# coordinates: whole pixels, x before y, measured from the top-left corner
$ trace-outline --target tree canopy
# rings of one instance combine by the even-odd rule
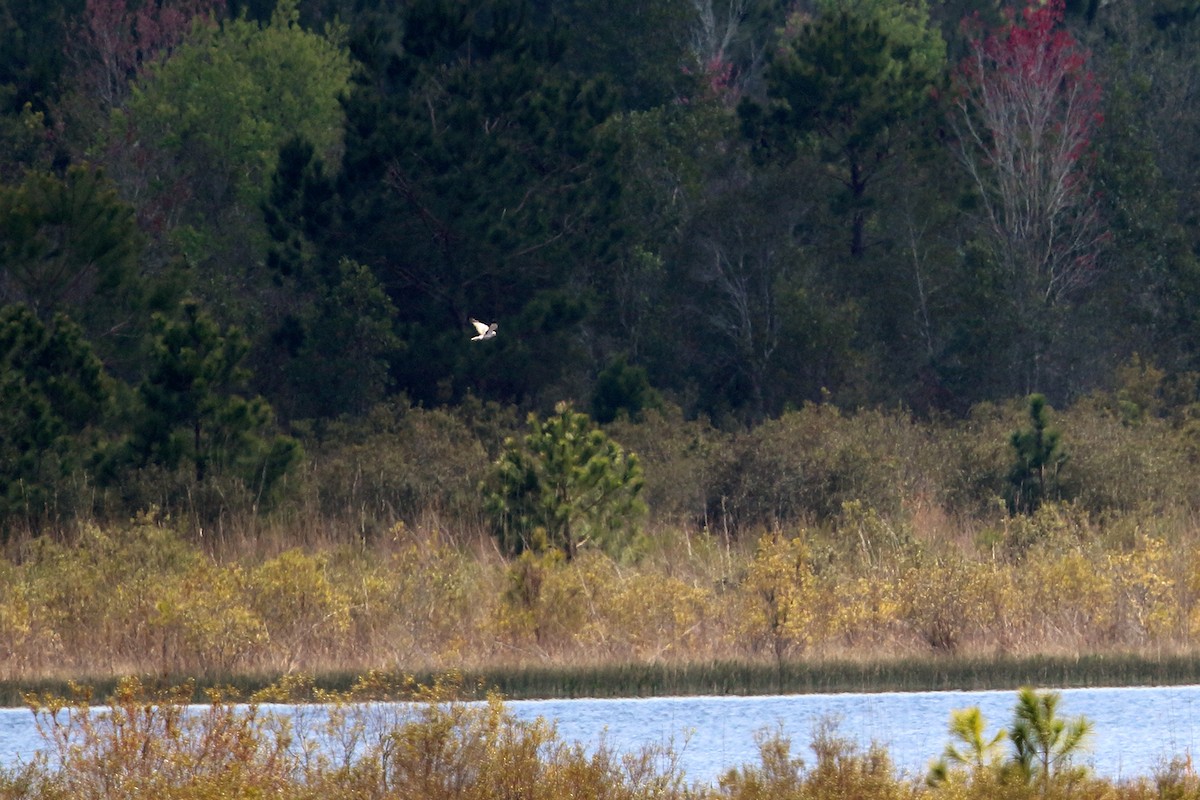
[[[137,399],[163,421],[154,436],[121,413],[102,422],[108,443],[135,442],[141,468],[208,474],[210,422],[239,397],[245,426],[263,441],[362,417],[388,402],[469,409],[492,403],[541,418],[566,401],[607,423],[662,407],[728,428],[765,422],[816,401],[842,408],[903,407],[922,415],[965,415],[974,405],[1040,396],[1055,409],[1119,382],[1116,366],[1146,352],[1177,387],[1200,369],[1200,235],[1195,52],[1200,20],[1189,3],[941,2],[921,0],[709,0],[606,4],[593,0],[161,0],[63,0],[43,4],[0,0],[0,306],[93,353],[119,396]],[[185,415],[163,391],[166,363],[235,345],[237,369],[206,392],[209,411]],[[472,343],[470,318],[499,322],[497,337]],[[202,441],[183,451],[180,431],[199,420]],[[1013,479],[1028,504],[1029,476]]]

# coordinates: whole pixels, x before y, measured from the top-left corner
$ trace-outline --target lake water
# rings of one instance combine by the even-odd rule
[[[556,722],[561,739],[594,747],[602,739],[617,752],[634,751],[645,745],[671,744],[689,781],[714,782],[728,769],[758,762],[755,732],[782,730],[793,742],[793,753],[811,763],[808,745],[814,728],[827,718],[837,721],[837,733],[866,747],[874,741],[885,746],[900,772],[920,777],[945,748],[950,711],[977,705],[984,714],[989,738],[1000,726],[1009,727],[1017,693],[1003,692],[948,692],[580,700],[510,701],[505,706],[522,720],[542,717]],[[1088,751],[1079,760],[1103,776],[1116,779],[1150,775],[1169,758],[1194,753],[1200,734],[1200,686],[1177,687],[1077,689],[1063,690],[1058,712],[1067,718],[1083,714],[1095,724]],[[28,709],[0,709],[0,765],[10,766],[29,757],[42,745]]]

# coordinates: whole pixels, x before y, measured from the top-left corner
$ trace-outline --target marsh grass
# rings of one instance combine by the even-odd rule
[[[461,671],[455,696],[465,700],[484,700],[491,692],[512,700],[671,696],[799,694],[885,692],[1008,690],[1030,685],[1066,688],[1187,685],[1200,683],[1200,656],[1184,654],[1169,655],[1127,654],[1062,657],[1036,656],[1021,658],[954,657],[785,662],[782,671],[772,662],[692,662],[677,664],[604,664],[577,666],[521,666]],[[331,671],[312,675],[299,684],[287,676],[260,674],[229,674],[200,681],[184,676],[141,676],[137,681],[147,692],[178,691],[180,686],[190,686],[189,702],[205,703],[213,692],[232,699],[274,696],[289,702],[318,702],[327,697],[364,696],[363,679],[359,673]],[[119,694],[122,678],[109,677],[90,680],[0,681],[0,705],[12,707],[25,704],[27,696],[71,696],[73,686],[86,685],[95,698],[106,701]],[[370,674],[393,689],[379,692],[381,699],[398,696],[397,685],[434,685],[444,673],[431,670],[405,674],[377,671]],[[286,696],[279,695],[279,686],[289,687]]]
[[[802,541],[803,572],[779,572],[772,547],[668,529],[646,535],[623,559],[588,549],[570,563],[548,557],[506,559],[479,538],[458,541],[444,532],[396,525],[384,541],[214,555],[166,520],[144,517],[117,527],[86,526],[67,541],[31,539],[0,562],[0,700],[12,704],[20,688],[55,687],[82,676],[99,688],[121,674],[195,679],[203,686],[229,684],[249,691],[293,671],[318,674],[329,689],[341,689],[366,670],[402,670],[426,677],[453,667],[473,674],[512,697],[929,689],[1195,682],[1194,636],[1200,633],[1200,552],[1181,522],[1100,522],[1074,504],[1046,504],[1035,515],[975,528],[971,553],[945,538],[946,516],[925,514],[937,523],[930,539],[911,523],[890,520],[863,506],[849,503],[834,524],[768,532],[763,542]],[[803,594],[793,591],[797,574],[805,581]],[[778,605],[804,601],[797,611]]]
[[[382,408],[360,422],[336,425],[305,446],[313,459],[294,479],[292,501],[263,514],[192,515],[185,509],[150,509],[118,521],[82,517],[56,527],[9,536],[0,562],[0,699],[14,703],[19,689],[82,677],[100,688],[121,675],[169,676],[254,691],[281,674],[314,673],[333,691],[367,670],[401,670],[427,676],[452,668],[469,671],[514,697],[1011,687],[1029,681],[1050,685],[1194,681],[1190,658],[1200,646],[1200,537],[1190,434],[1169,415],[1126,421],[1098,399],[1069,409],[1055,420],[1073,457],[1064,467],[1063,494],[1027,514],[1011,516],[1002,508],[1012,431],[1023,423],[1021,403],[981,406],[964,420],[917,420],[901,412],[848,412],[807,405],[753,431],[726,431],[660,411],[610,425],[611,434],[642,451],[652,512],[646,525],[615,553],[584,546],[570,562],[549,551],[508,558],[499,551],[478,503],[478,481],[515,421],[486,409],[460,411]]]

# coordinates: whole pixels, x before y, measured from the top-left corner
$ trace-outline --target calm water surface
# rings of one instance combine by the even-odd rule
[[[781,731],[793,741],[793,753],[808,761],[811,733],[824,719],[836,720],[838,734],[866,746],[874,741],[885,746],[899,770],[913,776],[923,775],[930,761],[938,757],[948,741],[947,728],[951,710],[978,705],[984,714],[989,736],[1010,722],[1017,693],[1003,692],[950,692],[582,700],[510,701],[506,707],[523,720],[543,717],[556,722],[561,739],[593,747],[602,740],[618,752],[634,751],[645,745],[672,745],[689,782],[714,782],[730,768],[757,763],[756,731]],[[1101,775],[1116,779],[1150,775],[1168,759],[1193,753],[1200,738],[1200,686],[1152,688],[1064,689],[1059,709],[1063,716],[1086,715],[1096,726],[1090,747],[1081,760]],[[0,766],[27,760],[42,744],[27,709],[0,709]]]

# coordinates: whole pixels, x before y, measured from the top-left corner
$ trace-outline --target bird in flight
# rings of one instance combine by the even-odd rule
[[[484,340],[492,338],[497,335],[497,323],[485,324],[471,317],[470,321],[477,331],[478,335],[472,337],[472,341]]]

